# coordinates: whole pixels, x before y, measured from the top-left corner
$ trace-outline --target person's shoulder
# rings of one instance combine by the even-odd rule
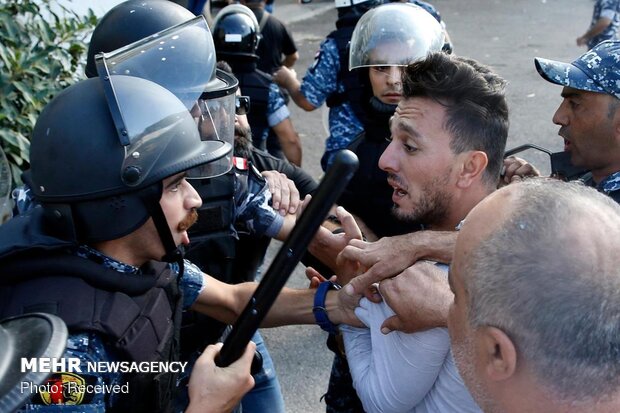
[[[321,44],[320,48],[322,49],[320,50],[330,51],[334,51],[337,53],[338,50],[337,43],[336,39],[328,36],[325,39]]]

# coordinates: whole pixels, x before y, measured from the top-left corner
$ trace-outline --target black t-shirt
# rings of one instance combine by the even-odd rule
[[[297,49],[291,34],[282,22],[273,16],[268,14],[264,27],[261,30],[262,38],[260,42],[256,53],[259,57],[258,65],[258,69],[270,74],[277,70],[281,65],[283,59],[283,55],[289,55],[295,53]],[[264,14],[267,13],[262,9],[257,8],[252,10],[260,24]]]

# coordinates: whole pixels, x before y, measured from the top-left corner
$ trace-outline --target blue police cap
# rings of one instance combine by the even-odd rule
[[[607,40],[600,43],[571,63],[566,63],[540,58],[535,58],[536,69],[542,77],[550,82],[576,89],[609,94],[620,99],[620,41]]]

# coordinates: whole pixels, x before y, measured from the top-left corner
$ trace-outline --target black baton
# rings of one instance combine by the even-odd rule
[[[216,360],[216,364],[221,367],[226,367],[241,357],[247,345],[263,320],[307,248],[310,242],[327,215],[331,207],[336,201],[356,171],[358,164],[357,156],[349,150],[342,150],[336,156],[334,162],[325,175],[315,193],[293,229],[275,257],[247,305],[233,326],[231,331],[225,340],[219,356]]]

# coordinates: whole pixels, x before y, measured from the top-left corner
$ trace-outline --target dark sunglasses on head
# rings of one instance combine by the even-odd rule
[[[245,115],[249,113],[250,109],[250,97],[248,96],[236,96],[235,103],[235,111],[236,115]]]

